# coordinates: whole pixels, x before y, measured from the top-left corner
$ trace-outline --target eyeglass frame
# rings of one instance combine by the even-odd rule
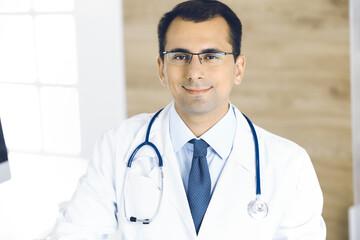
[[[169,53],[179,53],[190,54],[190,58],[188,62],[184,64],[179,64],[171,63],[169,60],[169,63],[182,66],[190,64],[192,60],[193,56],[193,55],[197,55],[199,60],[200,64],[204,64],[202,62],[202,57],[201,59],[200,55],[205,54],[221,54],[225,56],[226,55],[231,55],[238,56],[239,54],[240,53],[232,52],[224,52],[220,51],[212,52],[208,52],[194,53],[186,51],[165,51],[160,55],[167,55]]]

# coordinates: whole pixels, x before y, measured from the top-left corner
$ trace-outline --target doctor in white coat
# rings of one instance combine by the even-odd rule
[[[322,216],[323,196],[312,163],[305,150],[294,143],[270,133],[255,125],[260,151],[260,167],[261,199],[268,204],[268,215],[259,219],[251,217],[248,211],[248,204],[256,198],[256,177],[254,140],[249,124],[237,108],[230,103],[229,95],[234,84],[239,85],[244,75],[245,59],[240,53],[241,22],[229,7],[217,1],[193,0],[179,4],[162,17],[158,27],[159,51],[158,65],[161,82],[169,88],[174,100],[155,118],[148,138],[158,149],[163,161],[162,178],[158,164],[159,159],[151,147],[145,147],[138,151],[134,158],[127,179],[128,161],[135,148],[145,140],[149,123],[154,114],[142,114],[131,118],[106,132],[98,142],[87,172],[80,180],[77,190],[67,208],[61,212],[53,232],[51,239],[106,239],[108,235],[117,232],[118,239],[129,240],[142,239],[170,240],[285,239],[325,239],[326,229]],[[209,203],[198,227],[194,225],[193,209],[189,206],[188,190],[192,183],[190,179],[194,147],[190,139],[203,139],[207,143],[206,160],[211,182]],[[130,221],[129,216],[146,219],[155,216],[149,224]]]

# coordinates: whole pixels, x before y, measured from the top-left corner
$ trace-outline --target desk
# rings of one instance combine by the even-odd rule
[[[9,161],[11,169],[12,177],[9,181],[0,184],[0,239],[12,240],[27,239],[31,240],[36,239],[52,227],[55,223],[58,213],[58,203],[70,200],[71,197],[77,185],[78,179],[85,173],[88,160],[77,158],[24,154],[16,154],[9,153]]]

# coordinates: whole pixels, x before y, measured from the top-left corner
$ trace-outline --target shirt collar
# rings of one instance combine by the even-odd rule
[[[211,128],[200,137],[207,142],[215,152],[219,155],[221,159],[226,159],[230,154],[233,145],[233,141],[235,136],[236,130],[236,118],[233,105],[229,104],[230,106],[228,111],[224,117]],[[169,123],[170,125],[170,136],[173,146],[175,152],[178,152],[190,139],[196,138],[195,136],[182,120],[176,111],[174,105],[173,105],[170,111]]]

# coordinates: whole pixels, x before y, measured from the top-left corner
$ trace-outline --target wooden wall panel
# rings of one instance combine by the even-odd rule
[[[257,124],[272,132],[292,140],[307,149],[315,166],[325,198],[323,215],[327,224],[329,240],[348,239],[347,211],[352,202],[352,177],[349,55],[348,0],[256,0],[250,1],[224,0],[239,16],[243,24],[243,34],[242,53],[247,57],[246,73],[242,84],[233,90],[231,101],[250,117]],[[143,112],[153,112],[167,104],[172,99],[166,88],[161,85],[157,75],[156,59],[158,50],[156,28],[161,15],[181,1],[169,0],[146,1],[140,0],[124,0],[126,65],[128,116]]]

